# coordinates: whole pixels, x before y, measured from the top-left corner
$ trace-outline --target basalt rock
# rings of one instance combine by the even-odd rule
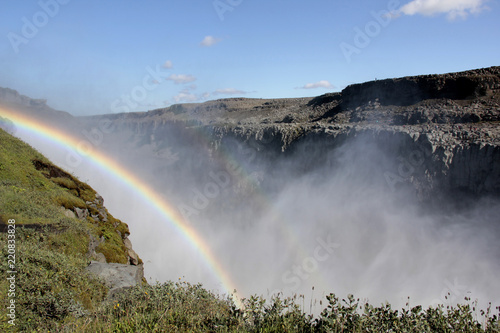
[[[125,289],[133,287],[142,283],[144,276],[144,270],[143,265],[134,266],[114,263],[102,263],[93,261],[86,269],[88,271],[103,279],[106,285],[109,289],[108,298],[113,298],[118,293],[119,293]]]
[[[365,104],[371,101],[377,100],[383,105],[409,106],[425,100],[436,99],[467,100],[494,95],[500,88],[500,66],[463,72],[438,75],[428,75],[399,78],[395,79],[377,80],[359,84],[350,85],[342,91],[342,100],[345,108],[354,108]]]
[[[124,244],[128,251],[129,260],[129,264],[134,265],[138,265],[139,263],[139,258],[137,254],[133,249],[131,241],[127,238],[124,239]]]
[[[88,209],[83,209],[76,207],[75,206],[74,210],[77,217],[82,220],[87,218],[89,215]]]
[[[370,140],[392,148],[396,156],[405,155],[404,149],[417,150],[423,145],[431,147],[432,153],[423,164],[424,172],[412,176],[409,181],[429,194],[436,191],[471,193],[475,195],[500,194],[497,168],[498,160],[500,109],[500,66],[493,67],[448,74],[412,76],[392,79],[385,79],[350,85],[340,92],[332,92],[316,97],[272,99],[228,98],[201,103],[179,104],[151,111],[73,118],[71,122],[65,118],[65,126],[76,133],[101,130],[102,140],[99,147],[111,156],[125,156],[136,165],[138,161],[144,161],[136,172],[160,174],[173,180],[193,178],[193,182],[209,182],[207,164],[221,168],[227,168],[219,163],[228,151],[246,161],[271,163],[302,150],[307,157],[314,150],[324,154],[362,132],[377,133]],[[21,98],[23,105],[37,104],[10,91],[4,91],[10,102]],[[272,173],[256,170],[254,174],[265,183]],[[96,221],[106,219],[102,211],[91,211]],[[179,184],[175,191],[182,192],[186,184]],[[393,133],[388,146],[385,133]],[[31,113],[40,117],[40,110]],[[304,143],[314,145],[304,149]],[[312,164],[319,161],[304,159]],[[95,201],[89,204],[99,206]]]
[[[301,147],[304,143],[314,144],[314,150],[323,153],[362,133],[370,133],[371,141],[379,142],[380,146],[391,147],[397,156],[426,147],[432,151],[426,158],[423,171],[408,178],[421,192],[429,194],[437,191],[470,193],[476,195],[500,195],[499,153],[500,135],[498,124],[500,120],[500,66],[475,70],[438,75],[427,75],[380,80],[350,85],[340,92],[327,94],[313,98],[262,99],[233,98],[196,104],[177,105],[144,113],[106,115],[84,119],[89,127],[97,121],[109,120],[113,123],[120,138],[127,137],[130,144],[127,151],[137,155],[137,160],[152,155],[158,159],[169,158],[168,165],[191,174],[200,174],[189,157],[172,154],[172,149],[191,151],[199,159],[217,159],[218,154],[229,151],[241,152],[241,157],[254,161],[275,160],[303,149],[304,160],[316,165],[321,158],[308,158],[311,148],[305,149]],[[113,134],[106,143],[113,150]],[[264,181],[266,172],[261,172]]]

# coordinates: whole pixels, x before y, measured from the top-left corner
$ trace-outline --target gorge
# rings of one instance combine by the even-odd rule
[[[319,299],[332,290],[339,294],[354,293],[371,301],[404,304],[408,295],[414,303],[427,305],[439,302],[457,302],[468,296],[500,304],[500,291],[496,284],[499,271],[500,202],[500,66],[455,73],[379,80],[348,86],[340,92],[305,98],[275,99],[232,98],[191,104],[179,104],[146,112],[74,117],[67,113],[50,109],[44,101],[31,99],[8,89],[0,89],[1,104],[77,137],[90,155],[95,151],[102,152],[137,175],[168,202],[190,227],[194,228],[207,242],[243,297],[253,294],[298,293],[312,299]],[[191,281],[201,281],[212,289],[228,292],[205,263],[198,247],[187,242],[137,195],[116,184],[89,163],[81,152],[53,149],[14,126],[12,131],[36,147],[64,169],[88,180],[105,198],[110,211],[129,224],[134,248],[145,262],[145,274],[152,280],[177,279],[180,275]]]

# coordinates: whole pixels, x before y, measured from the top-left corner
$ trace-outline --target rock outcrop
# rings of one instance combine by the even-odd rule
[[[144,278],[142,261],[134,250],[128,236],[130,235],[127,225],[109,214],[104,204],[104,199],[88,185],[80,181],[55,165],[39,160],[32,160],[34,167],[46,177],[75,196],[75,200],[68,200],[62,197],[58,201],[61,205],[61,211],[67,217],[87,222],[97,227],[100,233],[96,235],[93,231],[88,231],[89,241],[88,245],[87,256],[92,262],[88,269],[105,280],[111,290],[111,294],[118,292],[123,288],[135,285],[136,280],[140,281]],[[77,202],[81,206],[72,206]]]
[[[342,100],[345,108],[355,108],[377,100],[383,105],[409,106],[420,102],[424,100],[437,99],[465,100],[494,95],[500,88],[500,66],[463,72],[438,75],[428,75],[379,80],[358,84],[350,85],[342,91]]]
[[[30,112],[32,116],[38,117],[41,119],[49,120],[59,122],[71,120],[73,118],[70,113],[55,110],[47,105],[47,100],[43,99],[34,99],[21,94],[15,90],[7,88],[0,87],[0,106],[4,106],[8,107],[13,106],[17,109],[20,109],[24,111]]]
[[[133,287],[142,283],[144,275],[143,264],[135,266],[113,263],[109,264],[97,262],[92,262],[86,269],[88,271],[103,279],[106,285],[109,289],[108,298],[113,298],[118,293],[127,288]]]
[[[114,124],[117,137],[128,137],[130,152],[141,151],[141,158],[152,155],[161,160],[162,156],[172,157],[172,145],[179,151],[199,149],[192,155],[213,157],[227,149],[231,142],[237,142],[256,152],[258,158],[274,159],[291,154],[305,143],[314,143],[315,150],[322,149],[326,151],[364,132],[382,146],[390,146],[397,155],[425,148],[432,152],[426,159],[419,177],[413,174],[410,180],[414,185],[428,193],[439,191],[470,193],[476,195],[500,195],[500,175],[498,166],[500,159],[500,66],[469,71],[438,75],[426,75],[373,81],[349,86],[340,92],[327,94],[313,98],[273,99],[257,99],[233,98],[196,104],[178,105],[143,113],[105,115],[83,119],[91,129],[97,121],[107,120]],[[185,162],[185,169],[193,174],[192,161],[185,156],[174,161],[179,170]],[[108,143],[111,151],[113,137],[111,133]]]
[[[409,181],[419,188],[425,188],[427,193],[439,191],[469,193],[476,195],[500,195],[500,176],[498,170],[500,135],[500,66],[455,73],[417,76],[379,80],[350,85],[341,91],[307,98],[263,99],[233,98],[210,101],[203,103],[180,104],[152,111],[73,118],[63,126],[78,134],[83,129],[100,139],[99,147],[111,155],[123,151],[133,160],[150,160],[143,165],[161,165],[155,170],[168,168],[170,172],[161,174],[175,176],[184,173],[197,176],[206,172],[202,160],[216,161],[218,155],[235,148],[244,151],[253,150],[252,160],[275,160],[294,153],[305,143],[314,143],[314,151],[331,149],[363,132],[373,136],[371,140],[393,148],[393,153],[399,155],[426,147],[432,152],[420,167],[426,168],[417,176],[413,174]],[[5,94],[26,104],[26,100],[12,92],[3,90]],[[104,219],[102,212],[88,213],[92,219]],[[88,212],[75,210],[75,214],[81,218]],[[101,132],[103,123],[112,130]],[[130,261],[135,262],[131,251]]]

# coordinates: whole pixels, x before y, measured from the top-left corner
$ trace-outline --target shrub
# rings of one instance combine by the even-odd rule
[[[64,191],[59,193],[53,198],[53,202],[58,205],[66,208],[71,210],[77,207],[83,209],[87,208],[85,203],[82,199],[75,196],[68,192]]]
[[[55,178],[51,178],[51,181],[58,185],[67,189],[74,190],[78,189],[77,185],[72,179],[63,177],[57,177]],[[75,193],[78,194],[78,192]]]
[[[84,271],[87,263],[83,256],[74,256],[52,250],[50,246],[50,238],[43,233],[27,229],[18,228],[16,233],[17,239],[16,267],[18,272],[16,276],[16,300],[17,308],[23,310],[17,313],[19,317],[15,327],[21,331],[30,331],[39,329],[50,330],[57,328],[64,322],[68,320],[74,320],[92,310],[103,300],[107,291],[103,283]],[[4,303],[8,298],[3,293],[7,289],[2,279],[0,294]],[[2,271],[7,271],[7,262],[3,260],[0,264]],[[7,257],[6,247],[2,246],[1,255]]]

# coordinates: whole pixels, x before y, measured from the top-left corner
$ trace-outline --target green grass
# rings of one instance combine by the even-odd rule
[[[243,301],[245,309],[237,309],[229,298],[210,293],[200,285],[194,285],[184,282],[167,282],[160,284],[139,286],[128,290],[113,301],[108,300],[102,303],[100,307],[84,316],[76,318],[59,326],[60,331],[97,332],[319,332],[499,332],[498,315],[475,310],[473,303],[466,299],[464,304],[445,308],[441,306],[424,310],[421,306],[394,311],[388,303],[377,307],[369,304],[361,304],[350,294],[347,299],[341,300],[333,294],[327,296],[328,305],[317,318],[305,313],[297,303],[297,297],[290,298],[274,297],[267,301],[261,297],[253,296]]]
[[[117,232],[124,236],[129,232],[127,225],[109,214],[107,222],[97,222],[91,219],[83,220],[65,217],[64,209],[88,208],[86,202],[95,200],[97,194],[91,187],[54,165],[43,156],[28,145],[0,130],[0,222],[5,223],[10,219],[16,219],[16,267],[18,271],[16,282],[16,301],[20,310],[16,328],[20,331],[39,330],[44,331],[53,330],[66,321],[93,310],[101,304],[107,291],[103,283],[86,274],[84,270],[90,260],[87,256],[90,235],[97,237],[105,235],[106,241],[96,250],[103,253],[109,262],[127,263],[127,259],[123,239]],[[7,280],[3,278],[0,281],[0,301],[3,310],[6,306],[8,289]],[[7,234],[0,234],[0,251],[3,259],[7,259]],[[5,311],[1,312],[0,330],[6,328]],[[7,260],[1,260],[1,272],[7,271]],[[29,224],[29,229],[21,227]]]
[[[71,244],[84,243],[82,239],[72,239],[70,244],[53,235],[49,232],[37,232],[32,230],[19,228],[16,233],[16,268],[18,272],[16,276],[16,304],[18,319],[15,328],[20,331],[33,331],[41,328],[45,331],[53,330],[66,322],[83,315],[100,305],[107,291],[102,282],[85,273],[84,269],[88,263],[78,246],[72,246]],[[0,301],[4,310],[7,306],[8,298],[6,294],[8,288],[5,278],[0,283]],[[77,236],[77,230],[68,230],[63,233],[71,237]],[[7,263],[4,259],[0,264],[2,272],[8,270]],[[7,258],[7,246],[2,246],[1,252],[2,258]],[[6,324],[4,319],[1,324],[5,328]]]
[[[123,238],[129,231],[127,225],[109,214],[107,222],[96,222],[90,217],[85,220],[65,217],[64,209],[89,208],[85,202],[94,200],[96,193],[91,187],[50,163],[47,159],[27,145],[0,130],[0,222],[5,223],[10,219],[16,219],[16,293],[17,315],[16,326],[12,327],[7,323],[8,283],[3,274],[0,280],[0,331],[39,332],[338,332],[500,332],[498,321],[500,313],[493,313],[492,309],[480,310],[468,299],[461,305],[454,307],[442,307],[423,309],[419,306],[394,311],[388,304],[377,307],[369,304],[361,304],[350,294],[345,301],[332,294],[327,297],[328,304],[319,316],[315,317],[303,311],[297,301],[302,296],[292,298],[274,297],[268,300],[255,296],[243,300],[244,308],[238,309],[229,296],[220,296],[208,291],[198,284],[193,285],[185,282],[170,282],[138,286],[118,295],[114,300],[106,300],[107,289],[102,282],[84,271],[89,261],[87,254],[90,235],[97,238],[103,236],[106,240],[96,251],[103,253],[109,262],[127,262]],[[0,272],[7,272],[7,233],[0,235]],[[22,224],[36,225],[35,229],[21,228]],[[98,212],[90,209],[93,214]]]

